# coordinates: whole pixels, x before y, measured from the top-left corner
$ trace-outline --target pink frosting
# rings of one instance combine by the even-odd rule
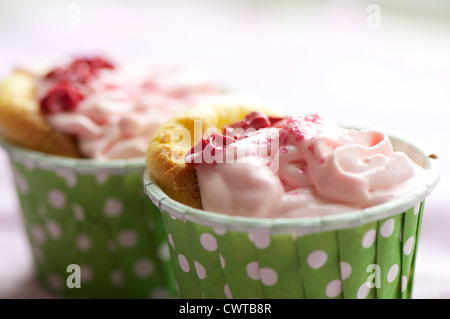
[[[314,114],[301,117],[291,117],[273,127],[254,130],[244,138],[228,144],[219,157],[228,160],[209,164],[205,161],[195,164],[203,206],[205,210],[226,214],[259,217],[287,217],[316,216],[340,213],[364,208],[383,203],[408,193],[416,184],[424,170],[418,166],[403,152],[395,152],[387,135],[377,130],[361,130],[345,129],[318,115]]]
[[[60,112],[47,115],[49,123],[59,131],[76,136],[80,150],[85,157],[102,160],[143,157],[149,141],[156,128],[174,114],[190,106],[216,98],[224,94],[223,90],[211,84],[204,75],[196,70],[184,68],[165,68],[164,67],[141,71],[121,69],[103,69],[98,71],[98,76],[89,81],[81,88],[84,98],[78,105],[76,109],[69,112]],[[49,81],[42,80],[38,85],[38,94],[44,97],[49,89]]]

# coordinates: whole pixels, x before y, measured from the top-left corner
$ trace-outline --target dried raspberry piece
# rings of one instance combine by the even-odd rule
[[[252,112],[247,114],[245,118],[240,121],[224,127],[224,132],[225,130],[227,136],[233,136],[236,140],[240,140],[247,137],[247,135],[242,130],[254,129],[256,130],[264,128],[274,127],[278,127],[278,125],[286,118],[282,117],[269,117],[261,112]],[[243,129],[239,130],[235,129]]]
[[[284,119],[279,117],[269,117],[261,112],[252,112],[247,114],[245,118],[241,121],[229,125],[229,127],[234,128],[243,128],[244,130],[249,128],[253,128],[257,130],[263,128],[273,127],[276,124]]]
[[[237,128],[243,128],[244,130],[250,128],[254,128],[256,129],[268,127],[270,126],[270,123],[267,117],[264,113],[260,112],[254,112],[247,114],[245,118],[241,121],[232,124],[228,127]]]
[[[94,75],[90,65],[84,60],[78,59],[80,60],[76,60],[71,63],[68,70],[73,77],[73,80],[78,82],[85,83]]]
[[[270,123],[270,126],[273,127],[279,127],[283,126],[279,124],[283,124],[280,122],[286,119],[286,117],[275,117],[269,116],[268,119]]]
[[[69,80],[69,73],[65,70],[61,68],[55,68],[46,74],[44,77],[46,80],[65,81]]]
[[[98,57],[92,58],[79,58],[72,61],[66,70],[71,74],[73,80],[81,83],[85,83],[94,76],[96,76],[99,69],[114,69],[114,65],[110,62],[102,58]]]
[[[46,96],[40,101],[40,107],[42,112],[47,113],[55,113],[63,111],[71,111],[75,109],[80,101],[85,97],[80,93],[77,87],[73,84],[69,82],[58,82],[54,87],[50,89]]]
[[[204,159],[204,153],[203,155],[204,150],[208,147],[211,156],[216,156],[217,152],[223,152],[229,144],[236,142],[236,140],[230,137],[222,135],[214,131],[207,139],[202,138],[202,140],[197,144],[186,154],[185,159],[185,163],[188,164],[202,163]]]
[[[79,58],[74,60],[64,69],[59,67],[52,70],[45,75],[44,79],[48,80],[52,80],[58,82],[67,81],[74,82],[85,83],[91,79],[92,77],[97,75],[99,69],[114,69],[114,65],[110,62],[103,58],[97,57],[92,58]]]
[[[97,70],[106,68],[107,69],[113,69],[115,68],[114,64],[107,60],[103,58],[99,57],[95,57],[89,60],[88,58],[91,67]]]

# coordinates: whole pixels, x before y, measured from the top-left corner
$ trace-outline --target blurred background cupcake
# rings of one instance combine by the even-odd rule
[[[142,190],[142,175],[145,167],[144,160],[145,150],[156,128],[176,112],[211,100],[225,97],[228,93],[218,86],[213,84],[198,70],[176,67],[157,67],[132,70],[117,66],[105,57],[95,56],[82,56],[52,66],[44,72],[29,70],[16,70],[4,80],[0,87],[0,123],[3,147],[8,152],[39,279],[45,285],[55,291],[81,297],[112,298],[124,297],[137,298],[157,298],[174,296],[174,288],[167,250],[167,243],[158,208],[150,206]]]
[[[75,53],[104,53],[118,65],[172,64],[176,62],[204,67],[219,80],[233,79],[233,86],[254,93],[270,105],[282,106],[286,114],[320,113],[329,115],[339,123],[367,127],[382,126],[400,131],[418,144],[425,145],[438,155],[443,167],[441,181],[427,201],[427,210],[424,216],[415,272],[414,298],[449,298],[449,258],[445,251],[450,242],[450,236],[446,230],[450,222],[444,208],[448,206],[449,178],[445,166],[450,156],[444,137],[449,135],[447,121],[450,98],[445,83],[450,72],[448,39],[450,32],[448,18],[450,9],[447,1],[352,1],[254,1],[250,0],[216,1],[130,1],[91,2],[80,0],[68,2],[45,0],[38,3],[27,1],[15,1],[1,4],[0,38],[2,43],[0,72],[5,78],[14,66],[24,67],[35,62],[58,61]],[[13,187],[13,178],[6,153],[0,149],[0,203],[0,254],[8,258],[0,258],[0,295],[6,298],[51,296],[34,283],[31,254],[20,219],[19,206]]]

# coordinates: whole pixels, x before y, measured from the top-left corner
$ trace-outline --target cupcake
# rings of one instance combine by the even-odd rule
[[[230,96],[222,87],[213,83],[196,69],[176,67],[156,67],[139,70],[118,66],[101,56],[76,58],[41,72],[18,70],[11,73],[0,86],[0,143],[9,154],[26,229],[32,250],[39,279],[48,288],[68,296],[102,298],[153,298],[174,296],[175,292],[166,236],[158,208],[151,205],[142,188],[142,175],[145,169],[145,150],[155,129],[173,114],[191,106]]]
[[[356,130],[339,127],[332,120],[316,114],[282,117],[252,109],[246,116],[239,108],[228,107],[226,115],[212,107],[208,112],[201,108],[193,108],[176,116],[161,127],[152,139],[147,152],[146,193],[161,210],[168,239],[173,269],[180,298],[411,298],[414,268],[425,199],[439,181],[439,164],[435,157],[406,140],[375,129]],[[181,143],[171,131],[185,129],[192,137],[193,120],[201,122],[203,134],[191,143]]]

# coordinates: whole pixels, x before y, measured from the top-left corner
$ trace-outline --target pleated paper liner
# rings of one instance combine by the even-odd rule
[[[373,207],[351,213],[321,217],[278,219],[264,219],[222,215],[195,209],[179,203],[166,196],[147,172],[144,177],[146,192],[156,206],[160,207],[167,235],[174,274],[180,298],[346,298],[411,298],[412,293],[415,262],[425,199],[439,181],[439,162],[420,149],[400,139],[392,138],[395,149],[406,152],[416,162],[429,170],[429,179],[406,197]]]
[[[33,254],[38,277],[41,283],[61,296],[87,298],[168,298],[176,294],[166,238],[160,212],[150,201],[143,191],[142,176],[145,169],[144,159],[113,161],[102,163],[92,160],[79,160],[48,155],[11,146],[2,141],[3,147],[8,151],[24,221]]]

